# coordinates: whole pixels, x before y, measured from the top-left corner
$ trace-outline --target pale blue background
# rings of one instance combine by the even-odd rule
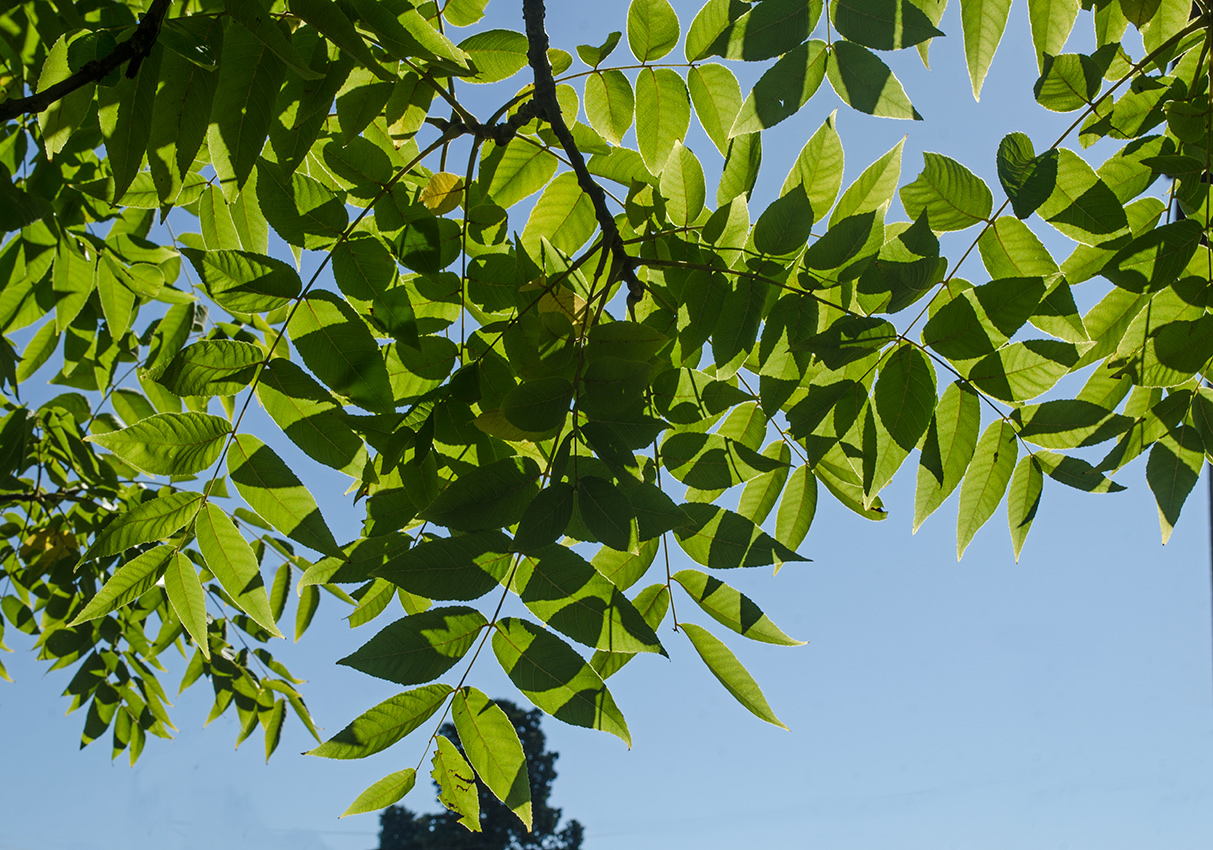
[[[790,733],[758,722],[728,696],[677,633],[662,630],[673,661],[642,657],[610,682],[635,738],[632,752],[612,737],[547,721],[548,744],[562,754],[553,802],[587,826],[586,850],[679,848],[798,847],[844,850],[971,848],[1205,849],[1213,832],[1213,676],[1210,643],[1208,499],[1202,478],[1169,545],[1160,548],[1156,512],[1139,462],[1117,476],[1130,490],[1092,497],[1049,482],[1021,561],[1014,564],[1002,509],[956,564],[954,497],[912,537],[913,462],[886,492],[891,519],[872,525],[826,499],[802,551],[814,562],[790,565],[774,579],[763,568],[726,575],[807,647],[777,648],[725,637],[759,681]],[[386,773],[418,763],[422,741],[409,740],[366,762],[334,762],[297,756],[311,741],[293,719],[269,767],[257,734],[236,752],[234,714],[199,729],[211,702],[204,682],[176,700],[177,740],[151,739],[137,768],[110,762],[107,739],[78,752],[82,715],[62,716],[67,672],[45,675],[12,629],[6,639],[19,651],[3,658],[17,684],[0,686],[0,850],[211,850],[366,850],[377,845],[376,816],[335,817],[365,786]],[[950,153],[997,187],[992,155],[1002,134],[1023,129],[1045,148],[1072,119],[1040,111],[1030,97],[1034,76],[1024,3],[1017,0],[1007,38],[994,62],[981,104],[974,104],[963,60],[956,4],[947,12],[927,75],[912,49],[891,59],[926,123],[873,120],[842,108],[837,121],[847,152],[847,182],[906,133],[903,184],[918,174],[922,149]],[[342,606],[326,596],[310,635],[298,648],[281,643],[274,649],[308,684],[305,691],[316,720],[330,735],[395,687],[333,664],[389,620],[352,632],[340,619]],[[757,200],[770,200],[803,142],[838,102],[826,83],[806,108],[770,134]],[[556,46],[600,41],[610,29],[623,29],[625,2],[550,3],[549,28]],[[487,654],[470,680],[491,695],[519,698]],[[340,538],[355,534],[358,515],[342,500],[321,501]],[[495,0],[489,8],[499,26],[521,27],[517,0]],[[344,479],[317,471],[316,494],[343,491]],[[427,778],[406,801],[413,808],[433,808]],[[1090,13],[1082,13],[1070,50],[1088,44]],[[699,132],[688,141],[707,163],[719,160]],[[681,618],[706,623],[681,593],[675,598]],[[979,278],[984,273],[974,255],[959,274]],[[1091,303],[1101,283],[1079,286],[1079,299]],[[685,32],[695,8],[679,2]]]

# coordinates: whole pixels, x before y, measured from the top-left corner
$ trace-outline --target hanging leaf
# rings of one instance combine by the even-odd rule
[[[678,73],[668,68],[645,68],[640,71],[636,80],[636,132],[638,148],[650,173],[660,175],[677,141],[685,138],[690,118],[690,103],[686,84]]]
[[[1007,498],[1008,520],[1016,562],[1018,562],[1023,545],[1038,509],[1043,483],[1043,476],[1040,463],[1034,456],[1030,455],[1020,460],[1015,469],[1011,480]]]
[[[774,126],[797,112],[815,94],[826,74],[828,51],[825,42],[813,40],[796,47],[781,57],[758,81],[740,108],[729,132],[729,137],[755,132]]]
[[[636,58],[642,63],[655,61],[665,56],[676,46],[680,33],[677,15],[668,0],[632,0],[627,13],[627,35],[629,47]]]
[[[239,250],[203,251],[184,247],[181,252],[191,262],[211,297],[225,309],[245,313],[267,312],[286,305],[301,292],[302,285],[297,273],[288,264],[270,257]]]
[[[407,691],[385,700],[362,714],[329,740],[311,750],[307,754],[326,758],[343,759],[364,758],[388,748],[421,726],[444,704],[453,689],[447,684],[432,684]]]
[[[455,693],[451,708],[452,718],[467,758],[486,787],[517,816],[528,831],[532,828],[532,801],[526,759],[518,734],[505,712],[480,691],[470,686]]]
[[[788,646],[801,645],[805,642],[792,639],[780,630],[748,597],[726,584],[697,570],[683,570],[672,576],[701,608],[718,622],[739,634],[760,642]]]
[[[404,797],[414,787],[416,772],[414,768],[408,768],[388,775],[374,783],[360,794],[343,813],[341,817],[349,815],[378,811],[394,804]]]
[[[774,714],[761,690],[753,678],[736,657],[724,644],[704,629],[693,624],[683,622],[682,627],[698,653],[713,674],[737,701],[759,718],[782,728],[788,729]]]
[[[217,460],[232,429],[228,420],[202,413],[187,412],[158,414],[141,420],[126,428],[84,438],[108,449],[139,470],[152,474],[167,475],[190,475],[207,469]]]
[[[984,81],[1005,29],[1012,0],[961,0],[961,18],[966,60],[975,100],[979,100]]]
[[[590,75],[585,83],[585,111],[590,124],[597,132],[614,145],[620,145],[624,135],[632,125],[635,101],[631,83],[621,70],[607,69]]]
[[[175,552],[167,560],[163,576],[166,595],[175,613],[205,658],[210,659],[210,651],[207,633],[207,618],[205,600],[205,592],[192,562],[183,553]]]
[[[731,129],[742,104],[741,88],[734,74],[726,66],[716,63],[706,63],[691,68],[687,74],[687,82],[690,96],[696,116],[704,130],[722,155],[727,153]]]
[[[674,530],[675,535],[684,551],[699,564],[715,569],[774,565],[783,562],[808,560],[764,533],[751,521],[726,509],[703,503],[689,503],[681,506],[693,522],[688,528]]]
[[[173,552],[173,547],[166,545],[161,545],[139,554],[119,567],[96,594],[68,625],[69,627],[101,617],[134,601],[156,584]]]
[[[1168,542],[1186,499],[1196,485],[1204,461],[1203,444],[1195,428],[1183,424],[1180,428],[1171,430],[1155,443],[1150,452],[1146,470],[1147,482],[1156,499],[1163,543]]]
[[[198,511],[202,497],[200,493],[179,491],[152,498],[113,518],[97,536],[93,543],[81,557],[82,561],[118,554],[135,545],[165,539],[189,524]]]
[[[984,182],[961,164],[943,155],[924,152],[924,169],[917,179],[900,190],[900,196],[904,209],[911,219],[917,219],[925,213],[932,229],[936,231],[961,230],[988,220],[992,209],[992,194]]]
[[[276,637],[282,637],[271,611],[266,589],[260,573],[258,561],[250,546],[224,511],[209,501],[202,508],[195,521],[195,531],[199,549],[208,567],[238,606],[256,622]]]
[[[489,623],[480,612],[465,606],[451,606],[432,609],[402,618],[387,626],[356,651],[337,662],[373,676],[404,685],[422,684],[431,681],[451,668],[468,652],[479,633]]]
[[[439,801],[450,811],[459,816],[458,822],[472,832],[481,832],[478,789],[472,768],[451,741],[442,735],[438,735],[433,760],[432,777],[439,790]]]
[[[923,118],[912,105],[901,84],[882,60],[862,46],[845,41],[836,41],[829,54],[826,73],[835,91],[844,102],[861,112],[881,117],[918,120]]]
[[[541,473],[537,463],[529,457],[514,457],[497,461],[469,470],[447,486],[419,515],[423,519],[460,531],[473,531],[501,528],[517,522],[526,506],[538,492],[536,481]]]
[[[979,528],[991,517],[1004,496],[1015,465],[1018,448],[1013,427],[1003,419],[989,425],[977,442],[971,462],[961,484],[957,552],[959,560]]]
[[[288,324],[288,332],[305,363],[326,385],[368,410],[378,412],[394,410],[391,384],[383,358],[369,328],[345,301],[329,292],[311,292],[299,306]]]
[[[511,540],[498,530],[474,532],[456,537],[434,538],[398,552],[381,564],[371,569],[372,575],[382,578],[411,593],[431,599],[444,600],[471,600],[479,598],[505,580],[511,569]]]
[[[851,41],[877,50],[898,50],[944,35],[920,8],[908,0],[837,0],[833,5],[833,22],[839,33]]]

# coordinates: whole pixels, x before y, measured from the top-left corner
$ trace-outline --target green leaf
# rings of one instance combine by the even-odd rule
[[[558,719],[573,725],[605,731],[620,737],[630,748],[631,738],[626,723],[601,677],[566,643],[541,627],[521,619],[506,617],[496,623],[492,642],[495,655],[509,678],[532,703]]]
[[[822,4],[814,0],[760,0],[730,25],[723,28],[721,38],[713,44],[713,50],[728,59],[748,61],[760,61],[783,55],[804,41],[812,31],[822,11]]]
[[[313,26],[331,42],[346,52],[361,64],[386,80],[391,81],[393,77],[383,70],[375,60],[368,46],[340,6],[330,0],[290,0],[289,6],[292,13]]]
[[[844,41],[836,41],[829,55],[826,73],[834,90],[843,101],[858,111],[881,117],[918,120],[923,118],[912,105],[899,80],[881,59],[862,46]]]
[[[661,443],[661,458],[674,477],[691,487],[703,490],[725,489],[743,481],[748,481],[773,470],[787,467],[780,460],[766,457],[738,441],[720,435],[689,431],[672,433]]]
[[[692,223],[703,210],[706,192],[703,170],[698,160],[692,152],[677,141],[660,177],[660,190],[666,201],[666,210],[671,222],[677,226],[685,227]]]
[[[1043,477],[1040,462],[1034,456],[1028,455],[1018,462],[1012,477],[1007,498],[1008,520],[1016,562],[1018,562],[1023,545],[1038,509],[1043,483]]]
[[[777,511],[775,537],[777,541],[791,549],[797,548],[803,541],[814,519],[818,498],[817,480],[807,463],[793,471],[790,475]]]
[[[1073,344],[1049,340],[1028,340],[1011,344],[981,359],[970,369],[968,377],[979,389],[1000,400],[1013,403],[1031,400],[1050,389],[1079,362],[1078,350]],[[1213,320],[1210,325],[1213,330]]]
[[[643,68],[638,74],[636,81],[636,132],[638,148],[650,173],[660,175],[676,142],[685,138],[690,119],[690,104],[686,84],[676,71],[666,68]]]
[[[577,480],[575,500],[576,514],[590,533],[601,542],[617,550],[633,550],[638,543],[638,533],[635,520],[635,512],[624,493],[610,481],[602,477],[586,475]]]
[[[508,209],[548,184],[557,169],[558,161],[554,153],[515,137],[504,147],[488,144],[481,165],[482,184],[487,180],[487,191],[490,198],[502,207]]]
[[[128,66],[128,73],[115,85],[101,88],[98,94],[98,119],[105,145],[106,155],[114,180],[114,201],[119,202],[141,166],[150,136],[154,100],[159,80],[162,51],[153,49],[138,65],[138,70],[131,76],[134,65]]]
[[[808,560],[764,533],[753,522],[733,512],[710,504],[690,503],[681,506],[693,523],[685,529],[676,529],[674,533],[684,551],[697,563],[715,569],[774,565],[785,562]]]
[[[901,160],[904,139],[865,169],[861,174],[843,193],[832,213],[829,222],[831,227],[847,218],[865,213],[877,211],[894,197],[900,176]]]
[[[262,371],[256,387],[256,394],[266,412],[291,440],[312,459],[352,476],[360,475],[367,462],[368,455],[362,439],[352,430],[339,405],[327,390],[294,363],[283,358],[273,358]]]
[[[1011,203],[1016,216],[1021,219],[1026,218],[1039,208],[1053,193],[1057,183],[1059,156],[1057,150],[1051,150],[1037,157],[1030,139],[1024,133],[1012,133],[1004,137],[999,146],[997,157],[997,168],[1000,181]]]
[[[235,20],[245,27],[280,59],[293,73],[306,80],[322,79],[323,75],[317,72],[310,67],[282,32],[276,19],[268,14],[268,5],[260,2],[243,3],[235,2],[226,2],[223,7]]]
[[[783,632],[745,595],[715,578],[696,570],[682,570],[672,576],[687,592],[698,605],[715,620],[740,635],[765,643],[788,646],[801,645],[805,642],[792,639]]]
[[[721,207],[728,205],[735,199],[744,195],[747,201],[756,181],[762,157],[761,134],[754,133],[729,139],[724,166],[716,196],[717,205]]]
[[[156,584],[173,552],[172,546],[162,544],[135,556],[118,568],[102,587],[68,625],[70,627],[99,618],[129,604],[141,596]]]
[[[877,425],[875,468],[867,491],[871,496],[880,491],[891,479],[911,450],[918,446],[932,419],[936,403],[935,371],[930,361],[922,351],[909,344],[902,344],[885,360],[875,385],[873,394]]]
[[[1090,105],[1099,92],[1102,82],[1102,69],[1092,57],[1079,54],[1062,54],[1057,56],[1045,55],[1043,71],[1034,88],[1035,99],[1045,108],[1057,112],[1067,112],[1077,110]]]
[[[924,169],[917,179],[900,190],[900,197],[907,215],[912,219],[917,219],[925,212],[932,230],[937,231],[961,230],[988,220],[992,210],[992,195],[985,183],[968,169],[951,158],[938,154],[924,152]]]
[[[713,674],[737,701],[759,718],[782,728],[788,729],[774,714],[757,683],[736,657],[721,641],[701,627],[683,622],[682,627],[695,649]]]
[[[502,415],[512,424],[523,431],[537,433],[546,432],[563,424],[568,415],[573,396],[573,386],[567,379],[559,377],[547,377],[524,381],[504,396],[500,408]]]
[[[1086,461],[1079,458],[1060,455],[1046,450],[1038,450],[1034,455],[1046,475],[1061,483],[1086,492],[1103,493],[1118,492],[1126,488],[1108,478]]]
[[[593,557],[592,564],[595,569],[622,590],[626,590],[632,586],[646,574],[654,559],[660,544],[658,539],[651,539],[641,543],[638,553],[613,550],[607,547],[601,548]]]
[[[978,240],[978,247],[984,264],[993,279],[1035,276],[1049,277],[1057,274],[1059,270],[1056,263],[1038,237],[1021,221],[1015,217],[1003,216],[982,232]]]
[[[452,813],[459,815],[458,822],[472,832],[481,832],[479,807],[478,788],[473,770],[452,742],[443,735],[437,735],[436,749],[433,759],[432,779],[439,790],[439,801]]]
[[[188,258],[202,280],[208,294],[224,309],[245,313],[267,312],[285,306],[301,292],[302,284],[295,270],[282,261],[267,256],[237,250],[202,251],[192,248],[182,248],[181,253]]]
[[[422,519],[460,531],[471,531],[502,528],[518,521],[526,507],[538,492],[537,480],[540,474],[539,466],[531,457],[511,457],[470,469],[448,485],[419,515]]]
[[[984,81],[1005,29],[1012,0],[961,0],[961,18],[966,60],[975,100],[979,100]]]
[[[1129,231],[1129,226],[1124,206],[1108,186],[1099,177],[1090,166],[1073,152],[1063,148],[1058,150],[1056,182],[1052,192],[1036,210],[1039,214],[1063,234],[1083,244],[1098,245]]]
[[[579,56],[585,64],[595,68],[613,53],[622,35],[620,31],[614,31],[608,34],[602,45],[595,47],[588,45],[578,45],[576,49]]]
[[[258,561],[251,547],[224,511],[209,501],[201,509],[195,521],[195,530],[199,549],[208,567],[238,606],[255,621],[276,637],[282,637],[270,608],[267,592],[261,576]]]
[[[163,577],[166,595],[175,613],[205,658],[210,659],[210,651],[207,633],[207,618],[205,600],[205,593],[195,568],[191,561],[179,551],[173,553],[167,561]]]
[[[1043,70],[1046,56],[1055,56],[1061,53],[1076,20],[1079,9],[1079,0],[1029,0],[1028,9],[1032,35],[1039,69]]]
[[[618,587],[599,574],[592,565],[571,549],[558,545],[551,545],[520,561],[513,583],[525,605],[541,620],[570,638],[593,648],[609,651],[665,653],[658,638]]]
[[[234,395],[249,385],[256,373],[257,367],[265,358],[265,351],[255,344],[233,340],[202,340],[186,347],[177,353],[159,375],[149,369],[155,379],[180,397],[206,397]]]
[[[813,40],[796,47],[785,54],[759,79],[741,107],[729,132],[729,137],[755,132],[774,126],[797,112],[816,92],[825,76],[828,52],[825,42]]]
[[[416,772],[415,768],[407,768],[388,775],[377,781],[361,793],[343,813],[340,817],[377,811],[392,805],[404,797],[415,785]]]
[[[480,612],[465,606],[452,606],[432,609],[402,618],[387,626],[352,654],[338,661],[342,665],[351,667],[372,676],[405,685],[424,684],[443,674],[467,654],[480,631],[489,623]]]
[[[226,419],[202,413],[187,412],[158,414],[141,420],[126,428],[84,438],[108,449],[139,470],[152,474],[169,475],[191,475],[209,468],[219,457],[227,436],[231,431],[231,425]]]
[[[183,182],[208,132],[212,107],[219,75],[211,70],[205,69],[170,51],[165,53],[161,65],[161,85],[154,102],[147,153],[154,198],[156,204],[174,201],[182,190]],[[222,32],[223,18],[217,15],[207,24],[207,37]],[[129,193],[123,201],[129,201]]]
[[[271,122],[276,114],[274,103],[284,76],[283,62],[246,27],[236,26],[225,29],[222,53],[207,135],[209,154],[225,197],[231,202],[249,178],[268,136]]]
[[[459,44],[459,48],[468,54],[478,70],[476,75],[464,78],[469,82],[476,83],[490,83],[508,79],[527,65],[527,39],[522,33],[500,29],[491,29],[473,34]]]
[[[785,181],[780,193],[785,194],[796,184],[802,185],[817,219],[822,220],[828,210],[832,207],[840,189],[843,173],[844,156],[840,139],[834,125],[834,114],[830,115],[803,147]]]
[[[680,33],[678,18],[673,8],[667,0],[632,0],[629,6],[627,17],[627,35],[629,47],[633,54],[641,63],[655,61],[667,55],[677,44]]]
[[[276,165],[263,158],[257,162],[256,199],[268,222],[287,243],[297,248],[323,248],[332,245],[347,228],[349,217],[342,197],[316,179],[297,172],[286,174]]]
[[[655,630],[660,624],[669,608],[670,594],[668,587],[664,584],[654,584],[640,591],[635,598],[633,604],[640,613],[649,627]],[[590,665],[604,680],[617,672],[638,654],[634,653],[610,652],[598,650],[591,659]]]
[[[371,568],[371,574],[384,579],[409,592],[429,599],[446,600],[475,600],[495,587],[510,573],[511,557],[511,540],[499,530],[489,530],[454,537],[434,538],[417,544],[388,558],[384,564]]]
[[[501,802],[517,816],[528,831],[532,829],[532,802],[526,758],[516,730],[504,711],[479,690],[467,687],[455,693],[452,705],[452,719],[468,759],[482,782]]]
[[[1100,404],[1081,399],[1055,399],[1038,404],[1025,406],[1012,412],[1012,418],[1017,424],[1020,437],[1044,448],[1075,448],[1097,444],[1120,435],[1132,425],[1132,418],[1113,412]]]
[[[299,592],[299,601],[296,610],[294,629],[294,641],[298,642],[310,625],[319,604],[319,588],[314,586],[300,587]]]
[[[917,6],[908,0],[837,0],[833,7],[833,22],[839,33],[851,41],[877,50],[897,50],[912,46],[945,34],[936,28],[929,17]]]
[[[444,703],[453,690],[449,685],[437,683],[410,690],[387,699],[360,715],[329,740],[309,751],[307,755],[338,759],[353,759],[367,757],[388,748],[424,724]]]
[[[1196,485],[1204,460],[1203,443],[1195,428],[1185,424],[1169,432],[1156,442],[1150,451],[1146,471],[1147,482],[1156,499],[1163,543],[1168,542],[1186,499]]]
[[[958,561],[979,528],[991,517],[1004,496],[1016,462],[1018,447],[1012,425],[1004,420],[998,420],[987,427],[977,442],[971,462],[961,484],[957,534],[958,540],[957,551]]]
[[[576,252],[593,234],[597,226],[591,198],[581,188],[574,173],[569,171],[561,174],[550,182],[531,211],[521,236],[522,244],[535,255],[539,254],[541,239],[547,239],[554,247],[568,254]]]
[[[311,493],[273,450],[256,437],[248,434],[239,434],[234,439],[227,455],[227,463],[231,479],[242,496],[257,513],[279,531],[299,543],[324,554],[339,556],[341,551],[327,526]]]
[[[574,511],[574,492],[571,484],[563,482],[555,482],[539,492],[522,514],[511,547],[518,552],[531,553],[558,540],[568,526]]]
[[[922,332],[923,342],[952,361],[968,360],[989,354],[1004,345],[1023,325],[1035,311],[1046,290],[1043,281],[1037,277],[996,280],[984,285],[963,291],[939,309],[928,321]]]
[[[365,409],[375,412],[386,412],[394,410],[392,387],[382,355],[367,325],[344,300],[329,292],[315,290],[302,301],[286,327],[305,364],[329,387]]]
[[[776,440],[763,450],[762,456],[781,461],[781,466],[750,480],[746,485],[739,500],[738,513],[760,525],[764,522],[777,503],[788,477],[789,468],[791,464],[791,453],[785,441]]]
[[[980,426],[980,399],[968,385],[958,381],[948,386],[940,398],[922,447],[917,477],[913,531],[945,500],[962,480],[974,453]]]
[[[742,99],[740,86],[734,74],[726,66],[716,63],[706,63],[692,68],[686,73],[689,92],[696,116],[704,130],[722,155],[727,154],[731,128],[741,107]]]
[[[803,186],[796,186],[777,199],[763,211],[755,225],[753,233],[754,246],[760,252],[773,256],[782,256],[798,252],[808,241],[814,219],[814,212]]]
[[[135,545],[165,539],[191,523],[200,506],[202,494],[182,491],[154,497],[111,519],[80,559],[84,561],[118,554]]]
[[[589,75],[585,85],[585,112],[590,125],[605,139],[615,145],[621,144],[622,139],[632,124],[634,112],[635,99],[631,84],[627,77],[617,69],[608,69]]]
[[[1100,273],[1122,289],[1137,293],[1151,292],[1172,284],[1180,278],[1185,268],[1195,255],[1203,237],[1204,229],[1200,223],[1192,219],[1185,219],[1150,229],[1133,240],[1119,251],[1103,267]]]

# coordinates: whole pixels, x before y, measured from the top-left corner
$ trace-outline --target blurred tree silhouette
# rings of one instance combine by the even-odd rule
[[[536,709],[524,711],[512,702],[497,699],[496,704],[505,712],[515,728],[523,747],[529,773],[533,811],[533,831],[527,832],[517,817],[478,780],[481,832],[472,833],[459,823],[459,814],[447,811],[437,814],[417,814],[402,806],[392,806],[382,811],[379,850],[524,850],[581,850],[584,827],[574,819],[558,829],[562,810],[547,805],[552,786],[557,774],[553,766],[559,754],[545,750],[545,736],[540,727],[542,712]],[[449,738],[463,751],[455,727],[447,722],[439,733]]]

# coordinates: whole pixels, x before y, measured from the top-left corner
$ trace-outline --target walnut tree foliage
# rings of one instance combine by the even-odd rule
[[[0,386],[5,387],[0,435],[0,628],[25,632],[50,668],[71,668],[70,708],[85,708],[84,743],[105,735],[134,761],[149,735],[171,737],[163,657],[184,655],[183,689],[205,679],[216,695],[211,717],[235,709],[243,739],[261,729],[269,757],[290,714],[316,734],[299,682],[273,655],[274,638],[303,634],[326,595],[378,631],[340,663],[403,688],[310,752],[317,757],[359,759],[398,744],[400,770],[373,784],[346,811],[377,811],[407,794],[428,759],[444,805],[478,829],[477,778],[529,827],[531,802],[524,751],[506,714],[474,686],[478,664],[499,664],[525,698],[555,718],[631,740],[606,681],[634,658],[685,636],[720,683],[758,718],[780,720],[722,638],[797,644],[726,580],[730,569],[796,563],[819,499],[833,499],[872,521],[887,516],[879,494],[899,470],[916,476],[915,529],[958,488],[958,555],[1004,502],[1017,556],[1048,487],[1117,491],[1111,475],[1142,454],[1166,540],[1213,444],[1213,392],[1202,385],[1213,353],[1210,163],[1213,149],[1212,16],[1203,0],[1028,0],[1038,103],[1075,119],[1058,140],[1010,133],[995,150],[999,187],[944,154],[926,153],[920,173],[903,174],[900,144],[842,186],[844,144],[830,115],[791,162],[762,163],[763,132],[813,103],[822,117],[837,106],[891,119],[922,118],[881,55],[913,46],[925,61],[947,0],[712,0],[682,21],[666,0],[633,0],[600,45],[547,45],[542,0],[520,0],[525,32],[481,26],[486,0],[152,0],[27,0],[0,14],[0,120]],[[958,0],[967,71],[978,95],[1005,27],[1011,0]],[[337,540],[308,484],[319,463],[349,478],[341,505],[364,520],[357,540]],[[761,164],[787,173],[778,197],[764,207],[750,197]],[[1078,21],[1094,29],[1092,54],[1064,52]],[[1067,258],[1054,258],[1039,235],[1052,230],[1074,244]],[[694,152],[686,142],[694,120],[712,144]],[[760,70],[747,93],[734,73],[743,62]],[[670,574],[671,549],[698,565]],[[1072,288],[1100,291],[1080,313]],[[451,720],[463,749],[438,731]],[[1101,139],[1102,163],[1081,153]]]

